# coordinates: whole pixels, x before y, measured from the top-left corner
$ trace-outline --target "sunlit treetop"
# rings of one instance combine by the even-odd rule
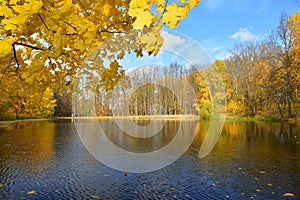
[[[189,10],[200,3],[200,0],[182,0],[178,1],[158,0],[100,0],[102,1],[91,0],[0,0],[0,66],[1,74],[10,73],[17,73],[20,78],[24,81],[34,83],[42,79],[55,78],[57,83],[61,86],[70,84],[79,67],[83,61],[95,48],[110,38],[117,37],[115,38],[126,37],[127,31],[132,31],[136,33],[135,38],[131,35],[130,39],[134,41],[121,42],[115,41],[115,46],[108,51],[103,50],[101,59],[108,59],[112,63],[121,58],[127,53],[133,52],[138,56],[142,56],[144,51],[151,55],[156,55],[164,42],[159,33],[162,26],[164,25],[171,28],[177,27],[180,21],[188,16]],[[115,73],[110,76],[115,76],[122,71],[120,65],[118,70],[109,70]],[[105,67],[113,66],[117,66],[109,64]],[[97,66],[100,68],[106,66]]]

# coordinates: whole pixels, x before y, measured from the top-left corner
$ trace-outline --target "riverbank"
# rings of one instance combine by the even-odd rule
[[[223,119],[227,121],[256,121],[273,122],[287,122],[293,124],[300,124],[300,118],[285,118],[283,119],[275,117],[248,117],[232,116],[227,116],[223,118]]]
[[[124,119],[143,120],[153,120],[151,119],[158,120],[176,120],[187,119],[191,119],[195,120],[199,119],[199,116],[195,115],[145,115],[141,116],[106,116],[88,117],[59,117],[55,119],[68,119],[72,120],[81,119],[113,119],[111,118],[118,119]]]
[[[157,115],[149,116],[151,115],[147,115],[143,116],[109,116],[87,117],[54,117],[47,119],[30,119],[6,120],[0,121],[0,127],[6,127],[11,124],[20,122],[45,121],[67,120],[91,119],[95,119],[95,118],[100,120],[103,119],[103,120],[108,119],[123,119],[144,120],[183,120],[181,119],[188,120],[197,120],[201,117],[197,115]],[[216,119],[221,119],[227,121],[254,121],[275,122],[287,122],[291,124],[300,124],[300,118],[292,118],[282,119],[274,117],[250,117],[230,116],[223,116]]]
[[[0,127],[6,127],[14,123],[23,122],[29,122],[38,121],[36,122],[41,121],[49,121],[52,119],[19,119],[17,120],[12,120],[0,121]]]

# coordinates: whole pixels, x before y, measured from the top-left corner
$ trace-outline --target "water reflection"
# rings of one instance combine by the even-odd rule
[[[98,123],[94,121],[88,122],[83,122],[79,121],[75,123],[79,135],[84,145],[91,154],[101,162],[108,166],[125,172],[142,173],[160,169],[170,164],[179,158],[190,146],[194,139],[195,133],[195,126],[198,121],[192,120],[169,120],[162,129],[160,128],[156,129],[156,126],[160,127],[162,123],[160,120],[155,120],[150,123],[153,131],[162,130],[155,133],[150,133],[148,137],[141,138],[132,136],[132,134],[128,132],[124,132],[124,129],[119,127],[120,121],[116,122],[112,120]],[[130,123],[130,119],[123,119],[122,124]],[[136,130],[134,126],[132,130],[127,129],[127,131],[141,131],[140,129]],[[133,134],[134,135],[148,135],[147,131],[145,134],[141,133]]]
[[[192,145],[180,159],[163,169],[150,173],[140,174],[119,172],[103,165],[90,155],[80,141],[73,123],[60,121],[56,122],[35,122],[24,124],[17,124],[12,127],[0,128],[0,184],[4,184],[0,189],[0,199],[19,199],[23,197],[27,199],[91,199],[92,195],[96,195],[103,199],[171,199],[175,196],[179,199],[249,199],[253,198],[264,199],[286,199],[285,194],[290,193],[295,195],[288,199],[300,199],[300,126],[283,123],[248,122],[237,122],[229,121],[225,122],[222,134],[212,151],[204,159],[199,159],[198,154],[208,131],[209,121],[185,121],[184,132],[177,140],[185,141],[191,133],[196,134]],[[179,121],[167,121],[161,132],[152,137],[139,139],[123,133],[109,120],[100,121],[106,135],[115,145],[132,152],[150,152],[166,146],[174,139],[179,128]],[[95,141],[96,135],[87,132],[91,142]],[[28,195],[27,192],[33,190],[37,192],[33,195]],[[145,121],[136,122],[145,125]],[[178,150],[179,146],[172,151]]]
[[[54,143],[56,132],[56,124],[52,123],[25,122],[24,122],[18,122],[10,125],[4,129],[1,129],[0,143],[5,143],[5,145],[0,145],[0,150],[1,158],[5,157],[6,159],[15,161],[12,163],[16,165],[22,165],[26,164],[27,167],[38,170],[45,167],[45,162],[51,160],[51,156],[53,156],[54,148]]]

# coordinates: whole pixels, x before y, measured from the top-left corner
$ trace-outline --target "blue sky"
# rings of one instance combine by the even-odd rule
[[[289,15],[300,9],[300,3],[297,3],[297,0],[203,0],[197,7],[190,11],[190,13],[188,17],[180,22],[179,27],[175,29],[175,30],[188,36],[200,43],[213,59],[221,59],[228,55],[228,49],[232,49],[234,44],[242,42],[242,43],[257,39],[262,40],[268,33],[272,29],[274,29],[278,26],[281,13],[285,13]]]
[[[205,66],[209,56],[210,62],[216,59],[223,59],[229,56],[229,50],[233,48],[235,44],[240,44],[249,42],[255,40],[263,40],[267,38],[268,32],[274,29],[278,26],[280,17],[282,13],[289,15],[300,9],[300,3],[297,4],[297,0],[203,0],[200,4],[191,11],[188,17],[180,22],[179,27],[173,30],[164,29],[161,34],[164,39],[164,45],[157,56],[146,56],[139,58],[132,54],[126,56],[120,63],[126,70],[146,65],[148,66],[153,65],[166,66],[176,62],[182,65],[187,65],[196,63]]]

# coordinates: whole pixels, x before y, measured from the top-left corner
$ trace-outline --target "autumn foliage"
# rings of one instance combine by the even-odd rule
[[[72,92],[74,84],[74,77],[88,54],[99,45],[103,44],[108,39],[117,35],[126,35],[126,31],[135,30],[137,36],[135,40],[141,44],[129,46],[120,44],[113,50],[120,53],[114,58],[108,56],[108,53],[104,51],[100,59],[108,59],[110,63],[99,67],[107,71],[111,77],[121,75],[122,71],[117,62],[127,51],[142,57],[143,51],[153,54],[157,53],[163,42],[159,34],[162,24],[173,28],[178,26],[179,21],[188,16],[188,11],[198,4],[201,0],[180,1],[176,3],[163,0],[103,0],[99,1],[91,0],[9,0],[0,2],[0,79],[1,93],[0,110],[2,115],[16,107],[16,116],[26,111],[21,110],[26,107],[24,101],[28,102],[31,96],[40,96],[50,88],[49,93],[59,90],[61,94],[66,91]],[[147,28],[151,28],[155,36],[150,41],[146,39],[142,31]],[[106,88],[110,90],[111,83],[103,79]],[[41,99],[35,99],[33,104],[38,104]],[[18,99],[23,99],[23,103],[15,103]],[[117,70],[108,68],[117,66]],[[35,116],[39,113],[30,113]]]

